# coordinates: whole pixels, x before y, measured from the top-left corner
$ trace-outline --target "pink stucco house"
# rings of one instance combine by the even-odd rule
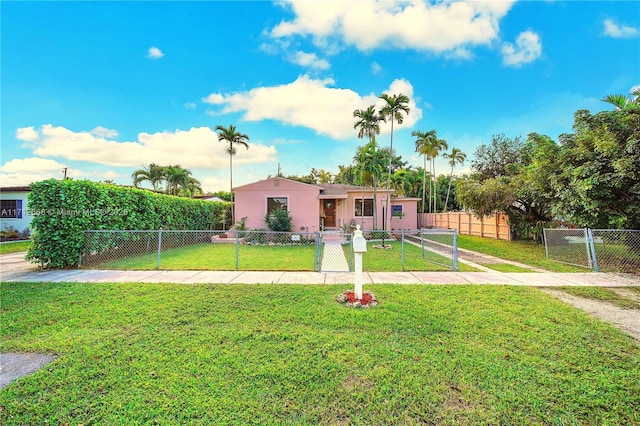
[[[377,207],[373,202],[373,188],[364,188],[364,204],[363,200],[363,187],[339,184],[323,184],[311,185],[279,177],[274,177],[234,188],[235,196],[235,216],[237,220],[246,217],[245,226],[250,229],[267,228],[264,220],[265,214],[276,208],[287,209],[291,214],[294,231],[307,230],[311,232],[322,230],[337,230],[346,225],[360,224],[362,229],[369,230],[373,229],[373,208],[377,213],[377,228],[382,230],[386,195],[386,191],[379,188],[377,192]],[[385,229],[392,230],[406,229],[411,230],[418,228],[417,207],[418,198],[396,198],[392,197],[390,204],[391,218],[388,214]]]

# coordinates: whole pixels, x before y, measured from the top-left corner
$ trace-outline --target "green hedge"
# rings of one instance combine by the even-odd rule
[[[216,229],[221,219],[230,208],[230,203],[222,202],[210,202],[160,194],[144,190],[82,180],[60,180],[52,179],[30,184],[31,190],[28,202],[28,210],[34,216],[31,225],[34,230],[32,237],[33,243],[27,254],[27,259],[37,263],[43,268],[65,268],[77,265],[84,241],[83,230],[156,230],[161,228],[171,230],[203,230]]]

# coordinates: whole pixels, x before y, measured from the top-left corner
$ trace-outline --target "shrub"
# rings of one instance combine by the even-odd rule
[[[270,230],[280,232],[290,232],[292,228],[292,219],[287,210],[278,209],[274,209],[271,213],[266,215],[264,220]]]
[[[31,192],[29,196],[28,208],[32,215],[33,243],[27,252],[27,259],[37,262],[43,268],[65,268],[77,265],[84,243],[84,230],[134,230],[181,229],[185,230],[210,229],[217,227],[220,214],[223,210],[231,208],[229,203],[217,203],[160,194],[140,189],[123,187],[83,180],[77,181],[68,179],[62,180],[52,179],[31,184]]]

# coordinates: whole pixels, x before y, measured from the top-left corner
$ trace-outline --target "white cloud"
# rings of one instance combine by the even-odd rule
[[[164,57],[164,53],[158,48],[154,46],[148,49],[147,58],[154,59],[159,59],[163,57]]]
[[[338,139],[346,139],[354,136],[352,112],[357,109],[362,109],[373,104],[380,104],[381,100],[374,93],[362,96],[352,90],[331,87],[335,82],[331,79],[313,79],[306,75],[301,75],[292,83],[269,87],[258,87],[248,91],[229,94],[214,93],[204,98],[203,102],[222,106],[222,113],[244,112],[243,119],[248,121],[275,120],[286,124],[307,127],[318,133]],[[400,127],[410,127],[422,117],[422,110],[417,107],[412,85],[407,80],[394,80],[385,92],[391,95],[401,93],[409,97],[411,112]]]
[[[315,69],[325,70],[331,67],[329,62],[323,59],[318,58],[315,53],[306,53],[299,50],[291,59],[290,61],[301,66],[307,67]]]
[[[228,168],[228,156],[223,143],[218,141],[216,133],[208,127],[192,128],[186,131],[178,129],[174,132],[140,133],[137,141],[120,142],[86,132],[77,132],[58,126],[48,124],[42,126],[38,134],[39,140],[30,144],[35,155],[46,157],[54,157],[77,161],[84,161],[111,166],[140,168],[144,164],[154,163],[163,164],[178,164],[187,168]],[[234,164],[253,164],[273,161],[277,153],[276,149],[273,145],[269,146],[249,141],[249,150],[242,150],[234,158]]]
[[[29,126],[31,127],[19,128],[17,129],[16,134],[16,138],[23,141],[28,142],[32,142],[37,140],[39,136],[38,132],[35,130],[33,126]]]
[[[0,176],[3,186],[21,186],[30,184],[30,183],[53,178],[61,179],[64,175],[62,170],[67,166],[54,160],[35,157],[10,160],[0,167]],[[67,168],[67,177],[79,177],[85,175],[82,171],[75,169]]]
[[[523,65],[534,61],[542,55],[542,44],[539,35],[531,31],[526,31],[519,34],[516,40],[515,46],[511,43],[504,43],[502,47],[503,62],[506,66],[519,67]]]
[[[625,25],[619,25],[611,19],[605,19],[603,23],[604,27],[604,35],[614,38],[632,38],[640,36],[640,29],[633,27]]]
[[[111,180],[119,178],[128,178],[131,176],[129,175],[125,176],[120,173],[110,170],[108,171],[95,173],[95,175],[101,178],[106,179],[111,179]]]
[[[90,133],[95,136],[100,137],[107,137],[112,138],[118,136],[119,133],[115,130],[105,128],[105,127],[100,126],[93,128]]]
[[[383,70],[381,65],[378,62],[374,61],[371,65],[371,71],[373,75],[379,75],[382,71]]]
[[[195,109],[196,107],[196,103],[192,102],[187,102],[189,103],[185,103],[184,106],[187,109]]]
[[[334,0],[324,1],[319,8],[315,2],[302,0],[282,3],[283,7],[290,7],[296,18],[290,21],[282,21],[271,30],[270,35],[275,38],[311,35],[316,46],[323,48],[334,46],[338,42],[354,46],[361,50],[366,51],[385,46],[430,51],[439,53],[470,45],[489,45],[498,38],[500,19],[505,16],[515,0],[484,2],[452,2],[448,1],[434,3],[419,0],[403,1],[344,1]]]

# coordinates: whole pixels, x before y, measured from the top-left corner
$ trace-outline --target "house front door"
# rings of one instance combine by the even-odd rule
[[[330,227],[336,227],[335,204],[335,200],[323,200],[324,224],[325,228]]]

